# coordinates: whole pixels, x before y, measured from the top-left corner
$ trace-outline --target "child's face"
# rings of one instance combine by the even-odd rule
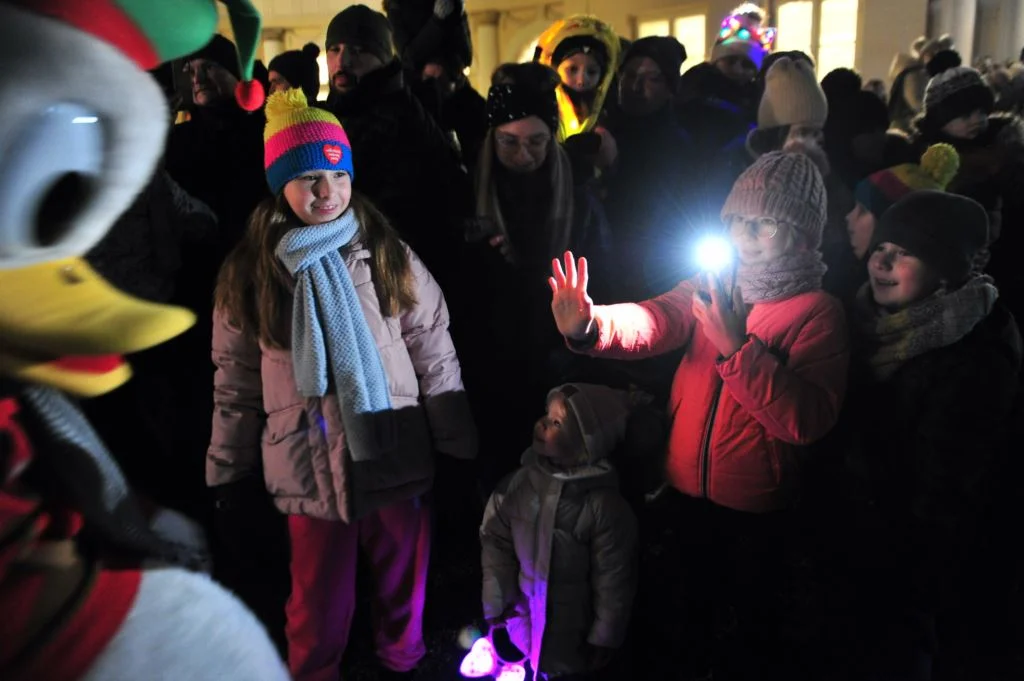
[[[863,259],[867,253],[876,223],[874,214],[859,202],[858,202],[850,213],[846,215],[847,228],[853,252],[858,259]]]
[[[306,225],[320,224],[332,221],[341,216],[350,204],[352,190],[350,177],[346,172],[318,170],[309,172],[288,182],[284,188],[284,196],[295,215]]]
[[[988,114],[982,110],[977,110],[968,115],[956,118],[947,123],[942,129],[946,134],[953,138],[969,140],[977,137],[987,128],[988,118]]]
[[[574,416],[570,414],[564,397],[560,394],[555,394],[548,403],[546,415],[537,421],[534,431],[533,449],[540,455],[559,463],[569,464],[577,461],[583,446],[582,439]]]
[[[596,89],[601,78],[601,68],[599,63],[593,55],[577,52],[560,63],[557,70],[563,84],[577,92],[588,92]]]
[[[790,251],[795,243],[794,231],[790,225],[769,216],[756,216],[732,215],[727,223],[731,240],[741,263],[745,265],[755,265],[766,264],[775,260]]]
[[[869,257],[868,264],[869,280],[874,301],[880,306],[891,312],[898,311],[926,298],[939,289],[942,284],[938,275],[920,259],[896,244],[885,242],[878,245]]]

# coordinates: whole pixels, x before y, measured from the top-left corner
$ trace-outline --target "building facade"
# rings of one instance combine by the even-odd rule
[[[984,55],[1000,60],[1016,57],[1024,46],[1024,0],[764,0],[758,3],[769,11],[769,24],[779,29],[777,49],[798,49],[814,56],[821,76],[839,66],[853,66],[867,78],[886,78],[895,53],[908,50],[915,37],[951,33],[966,63]],[[721,20],[738,4],[740,0],[560,0],[466,0],[473,40],[474,61],[469,73],[472,84],[485,93],[492,71],[502,63],[531,59],[538,35],[554,20],[574,13],[590,13],[607,20],[620,35],[632,39],[649,35],[674,35],[685,44],[689,57],[683,69],[699,63],[709,53]],[[350,3],[336,0],[253,0],[264,16],[264,39],[261,57],[266,63],[281,51],[301,48],[307,41],[323,46],[325,28],[335,13]],[[365,0],[362,4],[381,9],[381,0]],[[226,15],[222,16],[221,31],[230,36]],[[325,60],[321,53],[322,83],[327,83]]]

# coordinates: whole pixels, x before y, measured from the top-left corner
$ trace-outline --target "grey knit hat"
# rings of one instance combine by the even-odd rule
[[[929,126],[936,129],[957,118],[969,115],[978,109],[990,114],[994,107],[994,94],[978,71],[972,68],[960,66],[949,69],[938,74],[929,81],[925,90],[923,115]]]
[[[721,212],[722,220],[727,221],[731,215],[760,216],[772,217],[782,222],[790,223],[811,249],[819,249],[826,218],[826,193],[823,179],[815,163],[804,154],[777,151],[763,155],[736,180]]]

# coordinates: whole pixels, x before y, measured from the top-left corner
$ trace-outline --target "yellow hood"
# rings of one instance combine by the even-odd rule
[[[188,310],[137,299],[115,289],[80,258],[68,258],[19,268],[0,269],[0,367],[0,373],[20,380],[47,385],[81,396],[95,396],[109,391],[126,382],[132,373],[120,355],[150,348],[178,335],[194,324],[195,316]]]
[[[594,16],[586,15],[575,15],[555,22],[538,39],[538,54],[536,61],[551,67],[557,67],[553,62],[554,53],[560,43],[567,39],[577,37],[591,37],[604,45],[608,55],[608,65],[597,88],[593,106],[589,115],[582,120],[578,118],[575,107],[561,85],[556,92],[560,114],[560,129],[558,138],[560,142],[576,134],[591,131],[595,127],[619,65],[620,47],[620,40],[609,25]]]

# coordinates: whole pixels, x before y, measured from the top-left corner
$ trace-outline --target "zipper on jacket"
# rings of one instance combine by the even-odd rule
[[[700,459],[699,464],[701,477],[699,491],[702,498],[708,498],[710,493],[710,447],[714,423],[724,383],[719,378],[717,381],[706,428],[701,448]]]

